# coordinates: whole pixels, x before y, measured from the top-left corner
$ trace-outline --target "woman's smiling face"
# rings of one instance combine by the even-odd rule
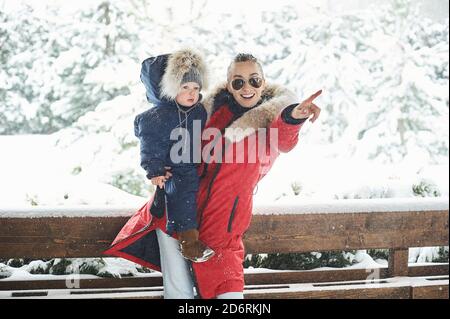
[[[253,107],[260,101],[262,93],[265,87],[265,81],[261,70],[257,63],[250,61],[243,62],[234,62],[231,66],[229,70],[227,87],[228,91],[232,94],[234,98],[241,106],[249,108]],[[237,90],[233,88],[232,81],[239,79],[244,81],[243,86]],[[250,85],[249,81],[252,77],[259,82],[261,82],[261,86],[258,88]]]

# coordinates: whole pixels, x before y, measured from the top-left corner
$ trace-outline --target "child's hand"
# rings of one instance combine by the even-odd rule
[[[163,188],[164,186],[165,180],[166,182],[166,177],[164,176],[159,176],[151,178],[151,183],[154,185],[158,186],[159,188]]]
[[[166,180],[170,178],[171,176],[172,178],[172,173],[170,172],[171,168],[171,167],[165,166],[166,172],[165,176]]]
[[[172,178],[172,174],[169,170],[172,168],[170,167],[165,167],[166,171],[166,172],[165,176],[160,176],[154,177],[151,179],[151,183],[161,188],[165,187],[164,186],[164,184],[171,176]]]

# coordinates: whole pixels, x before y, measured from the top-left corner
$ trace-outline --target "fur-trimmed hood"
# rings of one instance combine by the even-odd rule
[[[299,101],[296,94],[284,87],[272,84],[267,84],[262,94],[262,102],[257,106],[244,113],[244,114],[232,123],[226,128],[234,129],[238,129],[242,130],[242,134],[236,135],[236,131],[232,132],[235,134],[235,140],[240,140],[252,133],[250,129],[256,130],[260,128],[268,128],[270,125],[284,108]],[[208,114],[208,119],[227,102],[218,101],[218,97],[227,91],[227,83],[223,83],[218,86],[205,98],[203,102]]]
[[[192,69],[196,69],[196,71],[201,78],[202,84],[202,88],[206,89],[208,85],[208,74],[205,61],[201,54],[191,49],[183,49],[169,55],[166,68],[160,84],[161,90],[161,96],[171,100],[174,100],[182,83],[183,76]]]
[[[145,87],[146,91],[147,100],[156,105],[171,102],[175,99],[183,79],[184,74],[192,68],[196,68],[202,80],[203,87],[207,86],[208,76],[204,61],[200,54],[190,49],[183,49],[170,54],[166,54],[147,58],[142,63],[140,78]]]

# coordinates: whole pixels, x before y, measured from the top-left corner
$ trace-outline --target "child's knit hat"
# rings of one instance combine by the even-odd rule
[[[207,76],[208,78],[206,64],[201,54],[191,49],[184,49],[175,52],[169,55],[166,68],[160,84],[161,92],[163,97],[174,100],[176,97],[182,84],[188,82],[194,82],[199,84],[201,88],[207,88]]]
[[[199,71],[198,68],[194,67],[190,67],[192,68],[187,72],[184,75],[182,79],[181,84],[183,84],[189,82],[194,82],[199,84],[201,90],[202,86],[202,76],[201,76]]]

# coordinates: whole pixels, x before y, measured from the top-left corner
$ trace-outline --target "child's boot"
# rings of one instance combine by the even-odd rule
[[[181,251],[183,257],[194,262],[204,262],[210,259],[214,255],[214,251],[199,240],[199,233],[197,229],[191,229],[183,232],[179,232],[179,239]]]

